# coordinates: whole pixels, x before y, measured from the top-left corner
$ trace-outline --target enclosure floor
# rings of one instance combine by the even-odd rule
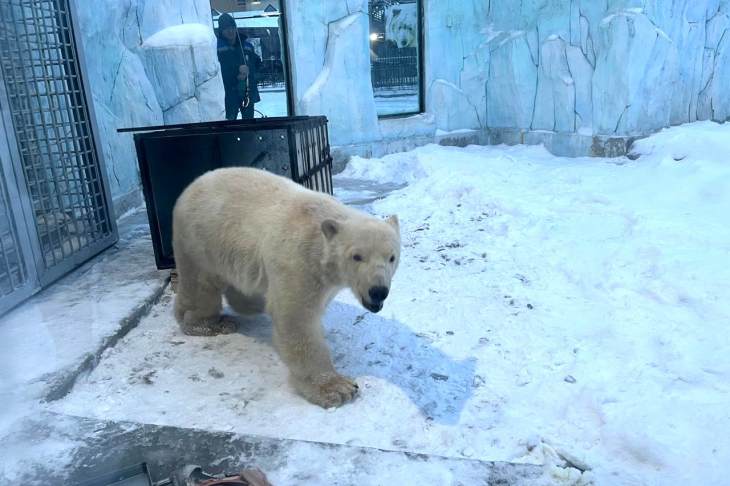
[[[122,328],[125,320],[162,290],[165,280],[165,273],[156,271],[145,211],[138,211],[121,220],[119,227],[120,239],[115,246],[0,318],[0,341],[5,345],[0,357],[2,376],[0,383],[0,402],[4,411],[0,414],[0,435],[19,417],[27,414],[34,400],[71,381],[84,361]]]
[[[354,158],[336,180],[337,196],[381,216],[398,212],[403,238],[402,261],[383,312],[369,314],[345,291],[328,308],[324,323],[337,369],[356,378],[361,394],[352,404],[326,411],[298,398],[287,381],[286,370],[272,348],[269,318],[241,319],[238,334],[208,338],[183,336],[171,316],[172,293],[167,292],[144,320],[104,356],[92,373],[80,379],[70,396],[46,406],[52,412],[102,419],[145,423],[481,461],[527,462],[544,465],[541,480],[548,484],[723,484],[730,470],[730,440],[715,431],[730,430],[730,350],[728,289],[730,285],[730,164],[730,125],[699,123],[667,130],[636,145],[637,159],[569,159],[554,157],[539,147],[423,147],[411,152],[369,160]],[[458,484],[458,475],[439,468],[438,484]],[[325,469],[331,479],[351,466],[332,461]]]
[[[0,318],[0,341],[3,345],[0,364],[0,484],[9,484],[33,464],[40,464],[49,469],[65,467],[78,442],[63,440],[39,441],[37,437],[26,435],[36,427],[29,427],[28,420],[37,421],[43,414],[44,400],[62,395],[70,389],[78,375],[92,368],[96,354],[135,324],[134,318],[146,313],[163,291],[167,273],[156,271],[145,211],[139,210],[119,220],[119,243]]]
[[[286,90],[282,89],[261,89],[260,94],[261,101],[255,104],[254,108],[258,112],[254,114],[256,118],[265,117],[272,117],[287,116],[287,97]]]

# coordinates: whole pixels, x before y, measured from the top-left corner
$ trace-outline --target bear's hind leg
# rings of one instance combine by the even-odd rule
[[[221,315],[221,298],[223,286],[216,278],[201,271],[192,264],[176,256],[176,264],[178,272],[178,287],[175,302],[175,316],[183,332],[188,335],[199,336],[209,336],[232,333],[236,331],[237,327],[236,321],[230,317]]]
[[[237,313],[241,315],[255,315],[265,313],[265,300],[263,296],[253,296],[245,295],[233,287],[229,287],[225,292],[226,299],[231,308]]]

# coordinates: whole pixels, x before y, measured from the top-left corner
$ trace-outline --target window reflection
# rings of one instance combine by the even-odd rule
[[[218,55],[225,92],[220,94],[225,99],[227,119],[260,117],[287,116],[288,112],[283,17],[279,1],[211,0],[213,24],[218,40]]]
[[[415,0],[394,1],[390,0],[369,0],[371,77],[377,112],[379,116],[416,113],[420,111],[420,72],[419,65],[420,47],[419,42],[420,16],[419,2]]]

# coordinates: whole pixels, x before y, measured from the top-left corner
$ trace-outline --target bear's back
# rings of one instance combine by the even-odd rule
[[[332,196],[305,188],[289,179],[258,169],[242,167],[216,169],[206,173],[194,181],[183,193],[179,201],[188,206],[192,205],[211,216],[215,214],[232,214],[247,215],[247,219],[263,214],[270,223],[280,219],[288,219],[299,214],[304,210],[320,214],[324,217],[335,217],[345,216],[353,211]]]

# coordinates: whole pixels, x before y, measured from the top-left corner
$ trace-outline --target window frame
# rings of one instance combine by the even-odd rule
[[[418,56],[418,111],[391,114],[377,115],[378,120],[403,118],[421,114],[425,112],[425,55],[425,42],[424,21],[425,17],[424,0],[416,0],[418,34],[417,38],[418,42],[417,50]],[[375,94],[372,85],[372,78],[371,81],[371,89]]]
[[[287,117],[291,117],[296,116],[295,111],[295,106],[293,94],[292,75],[289,42],[288,11],[287,4],[289,0],[279,0],[280,24],[279,32],[282,37],[282,51],[281,55],[284,62],[284,72],[286,99],[286,105]],[[214,32],[219,35],[215,26],[213,24]],[[268,115],[267,118],[273,118]]]
[[[287,116],[291,117],[296,116],[292,80],[292,66],[290,57],[289,40],[288,11],[288,7],[287,6],[288,0],[280,0],[281,22],[281,30],[283,34],[283,38],[282,45],[283,49],[282,56],[286,60],[285,67],[286,93],[287,99]]]

